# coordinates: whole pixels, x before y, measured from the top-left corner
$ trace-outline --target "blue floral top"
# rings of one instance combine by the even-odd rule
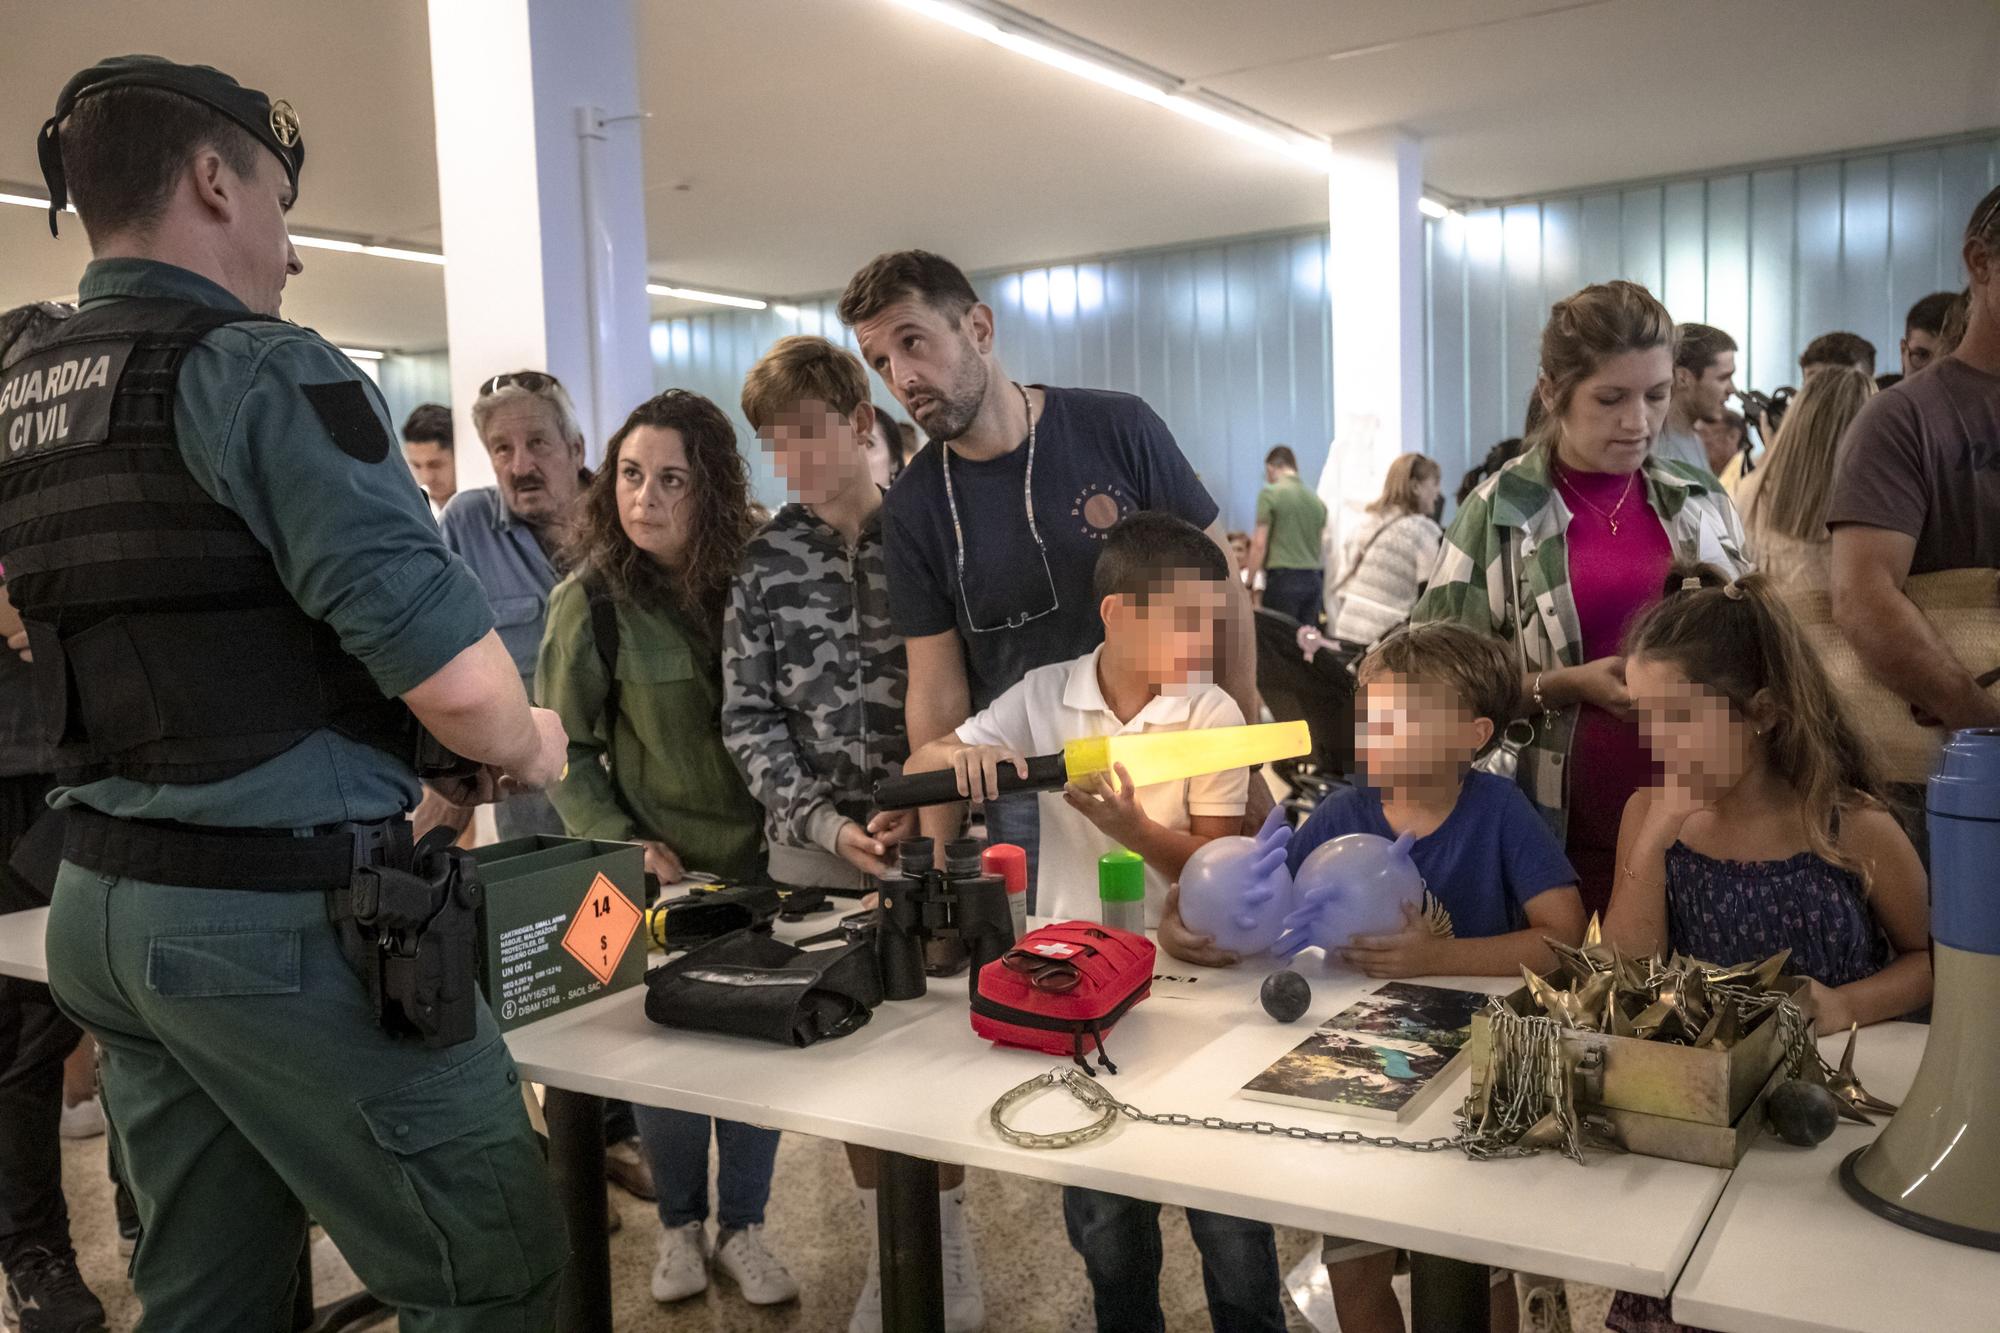
[[[1874,975],[1889,962],[1890,943],[1873,918],[1859,877],[1808,851],[1781,861],[1744,862],[1713,859],[1676,842],[1665,856],[1668,935],[1673,950],[1721,966],[1760,961],[1788,947],[1792,952],[1784,970],[1834,988]]]

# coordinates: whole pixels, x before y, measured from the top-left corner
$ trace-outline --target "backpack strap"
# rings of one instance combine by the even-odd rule
[[[592,640],[606,674],[607,686],[604,702],[605,732],[608,740],[619,712],[620,702],[620,685],[617,670],[620,642],[620,631],[615,600],[609,588],[594,578],[582,575],[581,580],[587,599]]]

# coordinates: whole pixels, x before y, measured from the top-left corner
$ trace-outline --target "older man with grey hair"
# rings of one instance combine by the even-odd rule
[[[527,370],[493,376],[482,384],[470,411],[474,428],[493,465],[497,485],[459,491],[444,508],[439,520],[445,543],[473,569],[485,591],[500,635],[532,699],[537,658],[543,634],[549,594],[565,572],[560,549],[562,533],[590,477],[584,465],[585,441],[573,403],[555,376]],[[652,1175],[636,1142],[629,1107],[620,1101],[606,1103],[607,1176],[638,1197],[654,1198]],[[496,828],[502,840],[540,834],[563,836],[563,822],[540,791],[516,794],[494,804]],[[470,812],[453,810],[446,819],[461,830]]]
[[[543,372],[528,370],[494,376],[483,383],[471,409],[474,427],[493,465],[497,485],[460,491],[444,508],[439,521],[445,543],[473,569],[487,594],[501,639],[512,658],[531,697],[549,593],[563,575],[560,550],[561,533],[589,477],[584,467],[585,443],[572,402],[556,378]],[[565,832],[561,821],[543,793],[516,794],[495,804],[496,827],[502,839]]]

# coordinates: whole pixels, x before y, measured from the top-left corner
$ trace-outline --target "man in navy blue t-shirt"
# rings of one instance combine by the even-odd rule
[[[869,363],[931,442],[909,461],[886,500],[883,523],[892,622],[907,642],[910,678],[906,715],[912,749],[949,732],[1036,667],[1077,658],[1102,641],[1102,625],[1091,587],[1097,555],[1109,530],[1134,511],[1164,509],[1202,528],[1228,553],[1216,507],[1161,420],[1141,399],[1121,393],[1015,384],[996,355],[993,316],[955,264],[924,251],[880,255],[852,278],[838,308]],[[1218,680],[1251,719],[1258,715],[1248,599],[1234,580]],[[1033,796],[1020,803],[1004,799],[987,810],[989,834],[1028,846],[1034,882]],[[924,811],[925,833],[949,838],[957,825],[954,811]],[[1260,820],[1269,803],[1253,802],[1252,815]]]
[[[864,358],[930,439],[899,476],[883,507],[883,527],[892,624],[906,641],[909,676],[905,716],[912,751],[952,731],[1035,668],[1080,657],[1103,641],[1103,627],[1092,585],[1098,553],[1108,532],[1134,511],[1163,509],[1205,530],[1230,562],[1228,619],[1219,643],[1218,680],[1251,720],[1258,716],[1250,609],[1213,502],[1158,416],[1136,396],[1015,383],[995,354],[993,316],[955,265],[931,253],[911,251],[880,256],[854,276],[841,300],[838,315],[855,333]],[[1158,1205],[1070,1187],[1064,1197],[1066,1227],[1090,1274],[1101,1327],[1158,1313]],[[1248,1333],[1281,1333],[1285,1326],[1273,1228],[1196,1209],[1188,1212],[1218,1323]],[[1031,894],[1037,873],[1034,793],[987,804],[988,837],[1025,846]],[[956,834],[957,811],[941,806],[920,812],[925,835],[945,839]],[[1262,780],[1252,782],[1249,818],[1260,823],[1271,802]],[[1064,876],[1095,876],[1095,866],[1051,867]]]

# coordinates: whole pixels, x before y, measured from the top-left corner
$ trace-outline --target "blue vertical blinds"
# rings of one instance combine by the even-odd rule
[[[995,311],[999,357],[1009,373],[1022,381],[1113,389],[1140,395],[1164,418],[1234,528],[1252,520],[1264,454],[1276,443],[1291,445],[1307,478],[1317,477],[1332,434],[1330,315],[1325,279],[1326,233],[1317,230],[973,276],[974,287]],[[816,333],[857,351],[830,297],[761,311],[720,311],[665,320],[651,329],[657,384],[703,392],[728,410],[751,457],[759,498],[773,505],[784,497],[737,409],[742,377],[767,346],[786,333]],[[901,421],[908,418],[870,372],[876,403]]]
[[[1739,342],[1739,381],[1766,390],[1795,381],[1798,351],[1817,333],[1848,328],[1877,344],[1880,371],[1895,370],[1903,313],[1922,294],[1962,286],[1959,240],[1974,203],[2000,178],[2000,132],[1981,139],[1504,205],[1426,224],[1426,442],[1450,480],[1520,426],[1536,371],[1538,334],[1550,303],[1587,282],[1629,277],[1659,293],[1678,319],[1713,322]],[[1163,416],[1235,528],[1250,525],[1264,451],[1277,442],[1292,445],[1308,478],[1317,478],[1333,429],[1325,231],[1313,230],[974,275],[975,286],[996,311],[1003,364],[1022,380],[1116,389],[1141,395]],[[737,410],[742,378],[777,337],[805,331],[854,347],[827,297],[755,312],[726,310],[659,321],[650,330],[657,386],[689,388],[713,398],[735,421],[762,500],[775,505],[785,497]],[[394,410],[444,394],[443,354],[384,359],[381,382]],[[876,403],[902,420],[903,412],[870,374]]]
[[[1536,372],[1538,332],[1551,303],[1588,282],[1624,278],[1645,283],[1680,320],[1711,323],[1731,333],[1739,343],[1738,382],[1766,390],[1797,381],[1797,356],[1814,335],[1839,329],[1860,333],[1878,348],[1878,373],[1897,369],[1902,322],[1909,305],[1930,291],[1961,288],[1960,240],[1973,206],[2000,178],[2000,134],[1969,141],[1508,205],[1432,221],[1427,226],[1427,448],[1454,477],[1501,438],[1519,433]]]

